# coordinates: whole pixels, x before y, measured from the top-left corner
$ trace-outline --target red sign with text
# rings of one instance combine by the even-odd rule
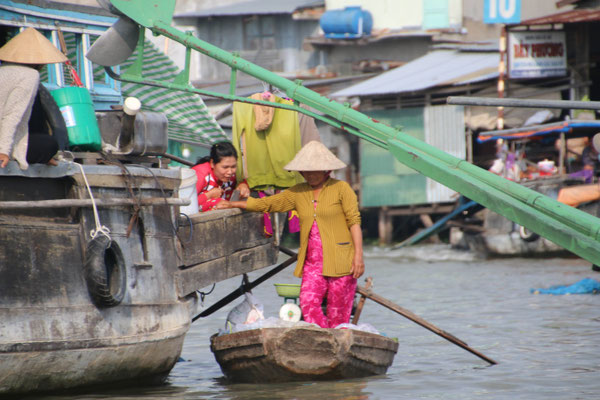
[[[529,31],[525,32],[510,32],[508,36],[509,78],[532,78],[558,76],[563,76],[567,74],[566,45],[565,33],[562,31],[544,31],[536,32]]]

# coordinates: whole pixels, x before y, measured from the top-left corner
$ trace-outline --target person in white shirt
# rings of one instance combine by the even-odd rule
[[[29,122],[34,101],[38,91],[39,79],[39,71],[43,65],[68,61],[67,57],[39,32],[33,28],[27,28],[13,38],[0,48],[0,116],[0,168],[4,168],[10,160],[15,160],[21,169],[27,169],[29,162],[46,163],[52,163],[52,158],[58,150],[58,145],[55,139],[48,135],[29,135]]]

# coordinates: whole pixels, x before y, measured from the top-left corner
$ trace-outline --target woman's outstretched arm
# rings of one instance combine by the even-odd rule
[[[247,211],[260,212],[286,212],[295,209],[295,195],[292,187],[274,195],[265,197],[259,199],[250,197],[246,200],[234,201],[221,201],[216,208],[219,209],[235,208],[246,209]]]
[[[236,201],[232,201],[222,200],[216,205],[215,209],[229,209],[233,208],[246,209],[247,200]]]
[[[355,252],[352,263],[351,272],[352,276],[357,279],[361,277],[364,273],[365,267],[363,259],[363,249],[362,232],[361,228],[359,224],[355,224],[350,227],[350,231],[352,239],[354,246]]]

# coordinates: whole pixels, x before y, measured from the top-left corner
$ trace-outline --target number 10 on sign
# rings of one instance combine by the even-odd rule
[[[519,23],[521,18],[521,0],[485,0],[484,7],[484,23],[502,23],[506,24],[513,23]]]

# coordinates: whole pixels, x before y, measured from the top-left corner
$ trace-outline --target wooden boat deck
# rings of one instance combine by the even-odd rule
[[[295,327],[291,328],[264,328],[211,337],[211,349],[225,376],[235,382],[268,383],[291,381],[322,380],[334,380],[384,374],[392,363],[398,348],[398,342],[382,335],[347,329],[325,329],[314,327]]]

